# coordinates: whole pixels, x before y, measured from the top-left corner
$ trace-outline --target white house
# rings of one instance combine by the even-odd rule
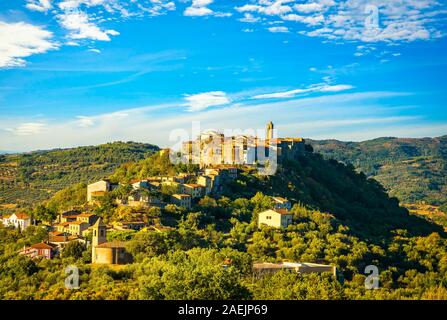
[[[16,228],[20,228],[21,230],[25,229],[29,226],[31,225],[31,220],[29,216],[27,214],[23,213],[13,213],[12,215],[6,216],[3,217],[3,221],[4,226],[13,226]]]
[[[278,209],[272,210],[270,209],[259,213],[258,220],[258,225],[260,228],[262,224],[277,228],[285,228],[292,223],[293,214],[284,209]]]

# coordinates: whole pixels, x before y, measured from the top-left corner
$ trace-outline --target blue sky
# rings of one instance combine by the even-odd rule
[[[200,122],[201,129],[262,129],[269,119],[275,123],[279,136],[301,136],[318,139],[329,138],[356,141],[385,136],[418,137],[443,135],[447,133],[446,36],[447,5],[435,0],[312,0],[240,0],[230,1],[208,0],[180,1],[158,0],[0,0],[0,150],[19,151],[97,144],[118,140],[148,142],[170,147],[176,129],[191,130],[192,123]]]

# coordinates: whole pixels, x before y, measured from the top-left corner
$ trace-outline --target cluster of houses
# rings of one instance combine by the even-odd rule
[[[170,203],[182,207],[186,209],[190,209],[193,203],[204,196],[211,194],[217,194],[221,193],[224,183],[228,181],[236,179],[238,175],[238,168],[233,166],[224,165],[221,165],[210,168],[205,168],[200,175],[181,174],[174,176],[161,176],[149,177],[145,179],[131,181],[131,185],[133,190],[130,195],[123,199],[115,199],[118,205],[137,207],[158,207],[162,208]],[[87,190],[87,201],[91,204],[98,202],[100,198],[117,188],[119,184],[110,182],[109,180],[101,180],[88,185]],[[160,192],[164,186],[173,188],[176,192],[171,195],[168,202],[164,202],[161,196]]]
[[[195,140],[186,141],[182,143],[181,152],[182,163],[190,163],[197,164],[202,168],[210,165],[227,164],[251,165],[262,164],[266,161],[288,159],[292,159],[304,153],[305,149],[305,139],[298,137],[290,137],[278,138],[274,129],[274,125],[271,121],[266,125],[265,134],[265,139],[249,134],[242,134],[227,136],[223,133],[212,130],[201,133]]]

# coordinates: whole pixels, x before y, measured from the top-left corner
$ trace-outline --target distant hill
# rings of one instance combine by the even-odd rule
[[[321,154],[327,159],[332,158],[345,163],[351,163],[356,169],[377,180],[386,188],[391,196],[396,196],[402,203],[415,203],[423,201],[430,204],[439,205],[447,203],[447,135],[442,137],[417,139],[401,138],[382,138],[361,142],[345,142],[334,140],[307,140],[313,147],[315,151]]]
[[[0,154],[0,204],[4,209],[12,208],[16,205],[27,206],[49,198],[57,191],[80,182],[89,182],[109,175],[120,165],[127,162],[142,160],[160,149],[156,145],[131,142],[116,142],[95,146],[89,146],[66,149],[58,149],[16,154]]]

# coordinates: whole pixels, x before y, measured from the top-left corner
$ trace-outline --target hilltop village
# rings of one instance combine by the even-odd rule
[[[258,163],[256,157],[260,147],[265,154],[276,152],[278,162],[285,158],[292,158],[304,153],[304,138],[273,138],[273,123],[269,122],[266,129],[266,140],[261,142],[256,138],[246,136],[226,137],[216,132],[203,134],[197,140],[184,143],[187,163],[198,163],[200,168],[196,173],[180,173],[176,175],[162,175],[132,180],[127,183],[117,183],[105,178],[87,185],[86,202],[83,211],[78,208],[60,213],[56,219],[46,226],[49,230],[47,241],[36,243],[22,249],[17,253],[32,258],[51,259],[64,253],[64,246],[75,241],[91,249],[91,263],[117,265],[132,263],[132,255],[126,251],[126,241],[113,240],[109,241],[107,236],[109,232],[132,230],[150,230],[154,232],[161,232],[172,227],[162,224],[159,218],[161,210],[182,210],[189,211],[205,198],[218,198],[226,184],[238,179],[238,175],[248,167],[251,171]],[[284,197],[271,197],[271,207],[258,214],[257,223],[259,228],[264,225],[274,228],[286,228],[293,223],[292,203]],[[291,269],[302,272],[336,272],[333,266],[307,263],[294,263],[278,264],[261,262],[253,265],[253,269],[260,274],[285,269]],[[106,221],[92,210],[110,196],[115,207],[125,210],[130,208],[135,213],[127,216],[128,220],[121,220],[117,222]],[[17,213],[1,218],[4,225],[23,230],[33,224],[32,218],[25,213]],[[143,219],[140,212],[153,212],[152,217]],[[171,150],[165,149],[159,152],[163,156]],[[196,154],[192,150],[198,146],[199,150]]]

